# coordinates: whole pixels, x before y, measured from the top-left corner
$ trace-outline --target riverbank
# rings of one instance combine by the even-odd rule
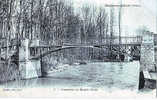
[[[19,73],[18,68],[16,65],[17,64],[11,63],[8,67],[6,63],[1,61],[0,66],[0,83],[3,83],[8,81],[15,80],[19,77]]]

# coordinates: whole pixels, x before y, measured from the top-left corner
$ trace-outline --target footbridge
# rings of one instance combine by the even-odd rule
[[[75,44],[63,43],[62,45],[48,44],[42,41],[37,40],[22,39],[19,41],[15,41],[6,45],[2,42],[6,42],[5,41],[1,42],[1,50],[0,48],[1,54],[1,60],[12,59],[18,64],[18,66],[20,74],[21,79],[25,79],[42,76],[41,65],[41,58],[46,56],[52,53],[67,49],[80,48],[93,48],[102,49],[104,48],[108,50],[110,54],[114,55],[118,55],[119,59],[120,59],[119,55],[124,55],[124,57],[127,61],[131,61],[135,55],[139,57],[140,65],[141,66],[140,70],[144,72],[145,76],[145,78],[153,79],[157,79],[156,71],[156,61],[157,59],[155,55],[156,55],[157,45],[156,41],[157,39],[154,35],[154,34],[146,32],[142,37],[121,37],[121,43],[118,42],[119,38],[119,37],[110,38],[110,39],[105,41],[111,41],[109,42],[105,42],[100,44],[96,43],[91,44],[85,43],[87,44]],[[6,52],[9,57],[6,58]]]

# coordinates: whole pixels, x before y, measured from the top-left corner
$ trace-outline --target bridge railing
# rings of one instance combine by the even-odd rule
[[[121,44],[141,44],[142,42],[142,37],[121,37]]]
[[[82,44],[91,45],[106,45],[104,44],[108,45],[113,44],[117,44],[115,45],[119,44],[119,37],[115,37],[111,38],[104,38],[101,42],[97,41],[87,42]],[[121,37],[121,44],[141,44],[142,42],[142,37],[138,36],[139,37]],[[69,44],[73,45],[70,43],[63,43],[63,45],[71,45]],[[73,43],[76,45],[81,45],[81,43]]]

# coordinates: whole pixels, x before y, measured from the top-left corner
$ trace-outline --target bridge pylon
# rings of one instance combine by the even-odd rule
[[[157,72],[155,62],[155,54],[154,39],[154,34],[149,32],[145,32],[143,35],[141,46],[141,51],[140,66],[140,73],[143,73],[144,76],[141,76],[140,74],[140,82],[143,82],[141,83],[143,87],[145,85],[150,87],[153,88],[155,86],[154,81],[156,81],[157,79]],[[145,81],[142,81],[143,80]]]
[[[141,48],[141,56],[140,60],[141,66],[141,71],[156,71],[155,68],[156,70],[155,65],[155,56],[154,41],[154,34],[149,32],[145,32],[142,39]]]
[[[19,49],[19,70],[21,79],[27,79],[31,78],[40,77],[41,75],[41,67],[40,60],[38,59],[28,59],[32,56],[31,53],[32,51],[30,50],[30,46],[34,45],[32,46],[36,47],[34,46],[39,46],[39,40],[34,40],[25,39],[21,40],[21,41]]]

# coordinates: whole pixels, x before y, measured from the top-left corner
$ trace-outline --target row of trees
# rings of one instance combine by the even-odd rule
[[[8,41],[7,43],[13,39],[20,39],[24,38],[33,39],[38,39],[54,45],[61,45],[64,43],[77,44],[75,43],[90,44],[97,43],[101,44],[105,42],[109,43],[113,43],[112,39],[115,35],[115,28],[114,26],[116,22],[116,18],[114,14],[114,9],[106,10],[106,8],[102,7],[97,7],[92,5],[86,4],[82,5],[80,9],[76,11],[74,5],[73,7],[73,2],[68,1],[64,0],[1,0],[0,3],[0,37],[2,38],[6,38],[6,36]],[[69,58],[73,58],[70,55],[74,56],[78,54],[78,58],[92,58],[103,59],[105,51],[105,49],[92,49],[88,48],[90,49],[69,50],[68,53],[62,52],[58,52],[59,56],[63,55],[66,56],[70,56]],[[80,57],[80,53],[81,53],[81,57]]]
[[[64,42],[74,42],[85,43],[89,42],[91,43],[96,41],[102,43],[104,38],[111,36],[113,36],[114,31],[113,27],[114,21],[114,16],[113,9],[112,9],[110,15],[105,9],[105,8],[100,7],[98,8],[87,4],[83,5],[81,9],[79,14],[74,13],[74,7],[72,6],[72,2],[61,0],[1,0],[0,3],[0,37],[5,37],[9,36],[10,40],[12,38],[26,38],[33,39],[35,38],[51,42],[55,44],[60,44]]]

